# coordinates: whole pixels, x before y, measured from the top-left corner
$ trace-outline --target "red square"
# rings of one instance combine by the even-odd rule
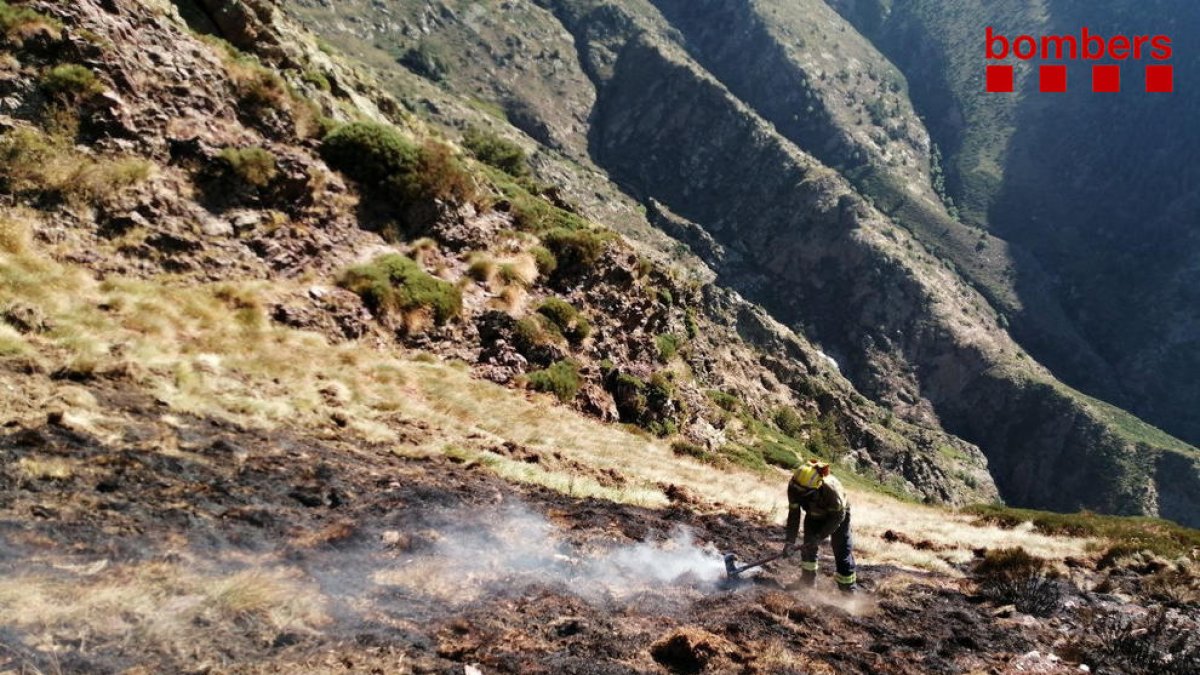
[[[1146,68],[1146,91],[1152,93],[1173,93],[1173,66],[1169,65],[1148,65]]]
[[[1040,91],[1046,93],[1059,93],[1067,91],[1067,69],[1065,65],[1041,65],[1039,69],[1039,83]]]
[[[1009,65],[995,65],[986,67],[986,91],[993,93],[1009,93],[1013,92],[1013,67]]]
[[[1092,68],[1092,91],[1102,93],[1115,93],[1120,92],[1120,66],[1116,65],[1094,65]]]

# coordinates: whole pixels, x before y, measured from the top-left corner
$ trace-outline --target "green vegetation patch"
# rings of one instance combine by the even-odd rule
[[[503,171],[511,176],[519,178],[530,174],[526,152],[517,144],[492,133],[471,127],[464,136],[463,146],[474,156],[482,162]]]
[[[399,254],[388,254],[376,258],[368,264],[353,267],[345,271],[339,280],[339,285],[358,294],[373,312],[385,314],[423,309],[431,309],[435,320],[439,325],[459,315],[462,309],[461,292],[455,285],[427,274],[414,260]]]
[[[541,303],[537,311],[552,322],[564,337],[576,344],[587,338],[591,332],[591,325],[586,316],[568,302],[556,297],[550,297]]]
[[[527,375],[530,387],[536,390],[553,394],[561,401],[565,403],[574,399],[582,384],[578,364],[571,360],[561,360],[542,370],[534,371]]]
[[[0,0],[0,32],[10,39],[20,39],[22,35],[40,27],[58,30],[62,25],[56,20],[25,7],[15,7],[4,0]]]
[[[783,433],[796,438],[800,437],[808,425],[804,418],[791,407],[780,407],[773,413],[772,418],[776,425]]]
[[[540,274],[545,277],[549,277],[558,268],[558,261],[554,254],[548,249],[543,246],[534,246],[528,252],[533,258]]]
[[[429,140],[419,147],[391,126],[370,122],[354,122],[337,128],[326,136],[320,152],[328,163],[379,196],[405,203],[424,200],[438,200],[460,204],[476,200],[477,192],[474,179],[446,145]]]
[[[656,346],[660,360],[665,363],[671,361],[679,352],[685,343],[685,339],[673,334],[664,334],[656,336],[655,340]]]
[[[786,469],[793,470],[797,468],[801,465],[801,460],[793,448],[785,444],[773,442],[766,442],[759,445],[757,449],[765,461],[769,464]]]
[[[89,98],[103,92],[105,88],[94,72],[85,66],[74,64],[62,64],[51,69],[42,77],[41,87],[48,95],[75,102]]]
[[[419,147],[390,125],[367,122],[355,122],[338,127],[322,141],[321,154],[332,166],[356,181],[370,187],[385,188],[397,177],[409,172],[415,166]]]
[[[693,458],[703,462],[710,462],[714,460],[714,455],[702,446],[685,440],[678,440],[671,443],[671,449],[673,454],[677,456],[684,456]]]
[[[277,164],[275,155],[266,149],[259,147],[249,147],[245,148],[226,148],[220,152],[219,157],[235,175],[248,184],[258,188],[266,187],[275,179],[278,174]]]
[[[1071,536],[1103,539],[1130,552],[1146,550],[1170,558],[1185,555],[1200,547],[1200,531],[1157,518],[1101,515],[1089,512],[1066,514],[1015,508],[999,505],[978,505],[965,508],[964,512],[978,517],[981,522],[1011,528],[1029,521],[1037,531],[1052,536]]]
[[[603,254],[606,247],[616,236],[611,232],[596,230],[575,230],[558,228],[548,232],[542,237],[546,247],[552,252],[558,262],[559,268],[577,272],[585,271],[595,266]]]

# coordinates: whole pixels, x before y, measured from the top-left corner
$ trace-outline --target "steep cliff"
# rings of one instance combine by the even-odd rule
[[[908,78],[914,102],[946,157],[947,185],[964,218],[1029,251],[1034,258],[1016,265],[1012,283],[1022,298],[1051,295],[1096,358],[1081,359],[1077,351],[1037,333],[1035,307],[1014,318],[1014,332],[1031,351],[1070,383],[1128,409],[1191,443],[1200,439],[1198,374],[1200,297],[1195,296],[1197,241],[1193,225],[1200,213],[1195,177],[1196,135],[1182,132],[1198,102],[1197,38],[1190,28],[1200,22],[1200,8],[1186,1],[1096,3],[1053,0],[1039,8],[1018,4],[908,0],[890,3],[829,2],[866,31]],[[1143,92],[1142,60],[1124,62],[1121,96],[1103,97],[1090,92],[1088,64],[1075,62],[1068,69],[1069,92],[1053,97],[1037,96],[1034,66],[1019,66],[1020,86],[1013,96],[986,96],[979,84],[984,25],[1007,35],[1078,35],[1083,25],[1098,35],[1165,35],[1174,44],[1175,93],[1155,95]],[[1056,283],[1046,284],[1039,270],[1049,271]]]

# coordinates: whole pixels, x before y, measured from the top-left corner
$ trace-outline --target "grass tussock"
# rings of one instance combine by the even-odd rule
[[[578,344],[587,338],[591,333],[592,327],[587,317],[571,304],[557,297],[549,297],[538,306],[537,312],[550,321],[556,330],[574,344]]]
[[[541,237],[546,247],[554,256],[559,271],[566,270],[575,273],[585,273],[595,266],[607,247],[615,238],[614,234],[606,231],[585,229],[581,230],[558,228],[549,231]]]
[[[527,375],[529,386],[534,390],[553,394],[561,401],[565,403],[574,399],[582,385],[578,364],[571,360],[561,360],[544,369],[531,372]]]
[[[18,212],[0,213],[0,252],[9,254],[22,255],[28,251],[32,240],[32,231],[31,220]]]
[[[410,315],[427,311],[432,313],[434,321],[440,325],[458,316],[462,309],[461,291],[455,285],[426,273],[411,258],[398,254],[388,254],[379,257],[367,264],[353,267],[345,271],[339,280],[341,286],[358,294],[372,311],[381,316]]]
[[[59,35],[62,28],[61,24],[56,20],[27,7],[15,6],[4,0],[0,0],[0,32],[6,40],[20,46],[30,37],[39,32],[48,31],[55,35]]]
[[[0,185],[12,193],[42,194],[63,200],[74,205],[106,203],[126,189],[144,182],[151,177],[153,165],[146,160],[130,157],[98,157],[78,151],[66,138],[50,135],[31,128],[16,128],[0,137]]]
[[[74,476],[75,470],[71,462],[61,458],[52,458],[38,459],[26,457],[19,460],[16,467],[18,475],[29,481],[38,481],[43,480],[58,481],[69,480]]]
[[[248,147],[244,148],[224,148],[218,156],[229,170],[241,180],[247,184],[257,188],[267,187],[278,176],[278,169],[275,155],[266,149],[259,147]]]
[[[254,56],[246,54],[222,39],[210,36],[200,36],[202,40],[215,48],[221,59],[243,116],[254,122],[281,116],[290,121],[294,133],[301,138],[310,138],[321,129],[319,109],[311,102],[296,93],[278,73],[264,66]]]
[[[93,71],[86,67],[78,64],[61,64],[50,69],[43,77],[41,81],[41,88],[49,95],[68,103],[77,104],[82,101],[102,93],[105,88]]]

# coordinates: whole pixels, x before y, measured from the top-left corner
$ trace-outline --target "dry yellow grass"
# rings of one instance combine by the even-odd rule
[[[27,215],[20,212],[13,211],[5,214],[0,214],[0,251],[11,254],[23,254],[28,250],[32,236],[30,220]]]
[[[74,467],[71,461],[61,458],[50,458],[38,459],[27,457],[19,460],[16,465],[18,475],[25,480],[66,480],[74,476]]]
[[[77,150],[66,137],[57,137],[29,127],[20,127],[0,136],[0,174],[13,192],[41,191],[60,194],[70,203],[77,206],[104,202],[122,190],[148,180],[152,174],[153,165],[144,159],[129,157],[96,157]]]
[[[26,574],[0,579],[0,627],[23,630],[35,644],[42,635],[52,643],[74,633],[94,642],[135,638],[143,646],[182,650],[201,637],[205,625],[221,625],[251,616],[273,631],[313,631],[327,622],[321,593],[298,581],[302,573],[290,568],[257,568],[231,574],[204,574],[181,565],[157,563],[112,567],[102,564],[87,566],[59,566],[60,570],[76,571],[75,576]]]

